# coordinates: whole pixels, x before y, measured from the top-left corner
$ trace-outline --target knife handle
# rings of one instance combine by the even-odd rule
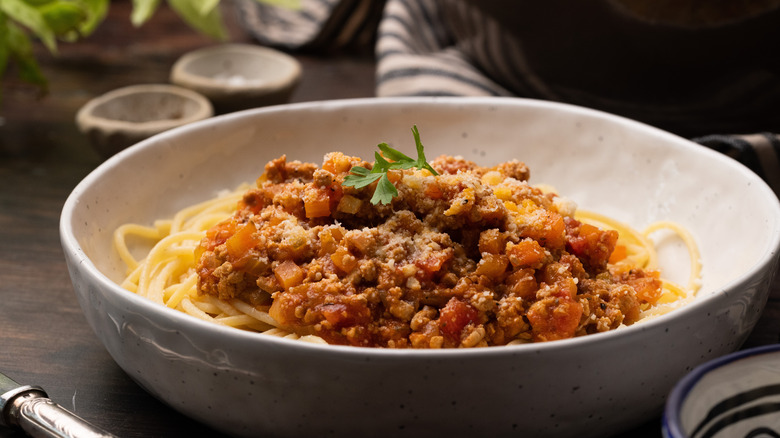
[[[11,421],[30,436],[38,438],[106,438],[114,436],[90,424],[81,418],[51,401],[42,389],[35,387],[28,387],[28,390],[18,394],[11,400],[11,404],[8,408],[7,414]]]

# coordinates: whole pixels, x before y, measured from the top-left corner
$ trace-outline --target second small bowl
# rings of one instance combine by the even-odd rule
[[[300,63],[294,58],[286,54],[267,47],[245,44],[220,44],[188,52],[178,59],[172,68],[170,80],[174,84],[194,90],[209,98],[219,114],[251,108],[286,103],[299,83],[302,73]]]
[[[81,107],[76,116],[76,123],[80,130],[87,135],[100,155],[106,158],[140,141],[169,129],[211,117],[214,113],[213,108],[208,99],[196,92],[177,86],[165,84],[143,84],[129,86],[116,89],[94,98]]]

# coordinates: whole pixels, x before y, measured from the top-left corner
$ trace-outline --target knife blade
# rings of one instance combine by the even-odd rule
[[[28,436],[47,438],[103,438],[114,437],[109,433],[104,431],[90,424],[73,413],[63,408],[52,401],[43,389],[37,386],[22,385],[0,372],[0,426],[22,429]]]

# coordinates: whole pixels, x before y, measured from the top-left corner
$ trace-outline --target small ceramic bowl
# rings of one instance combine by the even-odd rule
[[[109,157],[133,144],[169,129],[211,117],[213,113],[213,108],[209,100],[196,92],[181,87],[163,84],[146,84],[124,87],[108,92],[87,102],[77,113],[76,122],[80,130],[88,136],[99,153],[105,157]]]
[[[741,351],[719,358],[701,365],[680,381],[671,393],[664,413],[663,430],[665,438],[691,438],[708,437],[712,438],[743,437],[780,437],[780,358],[780,343]]]
[[[191,51],[179,58],[172,68],[170,81],[174,84],[197,91],[210,99],[218,113],[226,113],[251,108],[286,103],[299,83],[302,72],[299,62],[291,56],[270,48],[245,44],[223,44]]]

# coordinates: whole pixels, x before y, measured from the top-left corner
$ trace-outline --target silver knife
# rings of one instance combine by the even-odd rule
[[[88,423],[84,420],[50,400],[44,390],[37,386],[21,385],[0,372],[0,426],[22,429],[27,434],[32,437],[51,438],[86,438],[112,437],[114,436]]]

